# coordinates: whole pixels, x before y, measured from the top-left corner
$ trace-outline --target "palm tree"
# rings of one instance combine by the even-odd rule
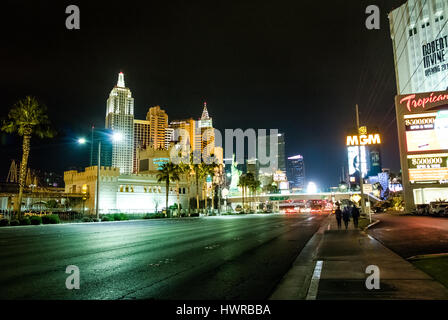
[[[160,171],[157,175],[158,182],[165,182],[166,186],[166,205],[167,215],[169,215],[168,201],[169,195],[169,190],[170,182],[178,181],[179,179],[178,171],[175,169],[175,165],[174,164],[170,162],[171,163],[165,163]]]
[[[192,173],[192,168],[190,163],[180,163],[179,165],[181,172],[185,175],[187,184],[188,203],[188,213],[190,214],[191,209],[190,200],[190,181]]]
[[[249,187],[249,188],[252,193],[252,195],[255,195],[256,197],[257,191],[260,187],[261,186],[261,182],[258,180],[256,180],[255,178],[250,182]],[[254,199],[255,201],[257,200],[255,199]]]
[[[219,172],[216,170],[219,170],[219,165],[215,163],[212,163],[210,166],[210,173],[212,180],[212,209],[214,212],[214,204],[216,184],[215,182],[216,182],[215,176],[217,176],[219,179]]]
[[[193,171],[194,171],[196,186],[196,195],[197,209],[199,213],[199,185],[200,181],[202,183],[204,179],[205,179],[207,175],[207,171],[205,163],[202,162],[198,163],[194,163],[194,161],[191,166]]]
[[[244,192],[252,191],[252,186],[253,186],[255,182],[255,178],[253,174],[253,173],[250,172],[246,174],[245,183],[246,191]],[[250,193],[249,196],[249,207],[251,210],[252,198],[250,198]]]
[[[186,173],[187,171],[189,175],[189,166],[181,163],[180,164],[174,165],[174,169],[176,172],[179,178],[179,179],[175,180],[176,181],[177,197],[177,203],[179,218],[180,216],[180,187],[179,187],[180,176]]]
[[[214,208],[214,177],[216,173],[215,169],[219,166],[214,162],[210,164],[205,164],[204,162],[205,172],[205,177],[211,176],[212,186],[212,211]],[[205,206],[207,210],[207,191],[205,194]]]
[[[3,122],[1,129],[7,133],[17,133],[18,135],[23,137],[22,150],[22,160],[20,164],[19,183],[19,192],[17,201],[15,203],[15,213],[16,211],[19,219],[21,216],[21,206],[27,169],[28,159],[30,151],[30,146],[31,136],[34,134],[41,138],[49,137],[48,138],[54,137],[55,132],[50,129],[50,122],[46,113],[46,107],[35,98],[30,96],[27,96],[17,102],[9,112],[8,119]]]
[[[242,188],[242,206],[244,212],[245,200],[245,190],[247,186],[248,179],[247,178],[247,174],[243,174],[239,177],[238,186]]]

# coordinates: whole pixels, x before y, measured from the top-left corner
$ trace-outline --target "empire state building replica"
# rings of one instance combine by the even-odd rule
[[[129,88],[125,87],[124,75],[121,71],[118,76],[118,81],[116,86],[111,91],[108,99],[107,99],[106,122],[106,128],[113,130],[121,135],[120,141],[113,141],[112,146],[112,166],[119,168],[121,174],[131,174],[133,169],[133,156],[134,134],[133,128],[134,116],[134,99]]]

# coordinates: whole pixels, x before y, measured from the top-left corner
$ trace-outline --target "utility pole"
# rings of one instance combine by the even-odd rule
[[[364,214],[366,213],[365,202],[363,186],[364,182],[363,180],[362,167],[361,147],[360,140],[360,136],[359,111],[358,104],[356,104],[356,125],[358,140],[358,156],[359,172],[359,176],[361,196],[361,201],[362,213]]]
[[[101,163],[100,159],[101,155],[101,140],[99,140],[98,143],[98,155],[97,174],[96,193],[96,217],[98,220],[99,222],[99,200],[100,182],[100,169]]]

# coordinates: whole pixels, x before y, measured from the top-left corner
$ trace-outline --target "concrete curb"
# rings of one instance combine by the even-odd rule
[[[363,231],[367,231],[368,229],[381,222],[382,221],[378,219],[376,220],[370,224],[366,226],[363,230]]]
[[[439,253],[437,254],[432,254],[420,255],[412,256],[408,258],[406,258],[406,260],[411,261],[427,259],[431,259],[444,257],[448,257],[448,253]]]
[[[323,222],[321,226],[308,241],[292,265],[289,271],[284,276],[268,299],[271,300],[305,300],[309,296],[310,288],[312,284],[313,274],[315,270],[316,266],[315,258],[319,250],[323,236],[323,234],[328,227],[331,216],[330,214],[327,219]]]

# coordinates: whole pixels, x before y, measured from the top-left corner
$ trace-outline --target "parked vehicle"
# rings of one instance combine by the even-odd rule
[[[431,202],[430,205],[430,213],[437,216],[442,216],[444,215],[446,210],[448,207],[448,202],[442,202],[436,201],[438,202]]]
[[[430,213],[430,206],[427,204],[420,204],[416,206],[416,214],[419,215],[429,215]]]

